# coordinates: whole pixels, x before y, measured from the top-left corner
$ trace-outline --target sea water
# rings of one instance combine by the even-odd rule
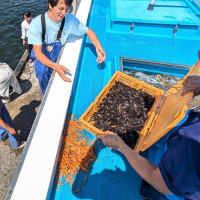
[[[47,0],[28,0],[30,1],[23,0],[19,0],[15,1],[11,0],[6,0],[4,1],[0,1],[0,11],[1,9],[0,16],[0,62],[5,62],[10,65],[11,68],[14,69],[22,56],[25,49],[22,44],[21,33],[21,23],[23,20],[23,13],[25,10],[29,10],[32,14],[33,18],[38,15],[46,11],[48,7]]]

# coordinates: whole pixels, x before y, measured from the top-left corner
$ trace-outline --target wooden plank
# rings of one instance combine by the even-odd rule
[[[25,66],[28,59],[28,50],[26,49],[23,55],[14,71],[16,77],[19,78],[21,75],[23,71]]]

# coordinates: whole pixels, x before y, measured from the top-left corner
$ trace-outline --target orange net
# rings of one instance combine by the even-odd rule
[[[88,166],[91,161],[95,161],[96,159],[96,155],[95,155],[93,143],[88,141],[85,137],[84,139],[82,135],[83,128],[80,123],[79,121],[72,120],[68,122],[68,126],[66,132],[66,133],[63,139],[61,151],[59,158],[58,167],[58,173],[59,179],[58,184],[62,185],[68,182],[71,184],[73,183],[74,175],[77,174],[79,169],[88,172]],[[65,177],[65,181],[63,183],[63,176]]]

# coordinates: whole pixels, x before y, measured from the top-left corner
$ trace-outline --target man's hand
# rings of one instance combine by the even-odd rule
[[[10,127],[9,126],[8,130],[10,134],[16,134],[16,132],[14,128]]]
[[[23,39],[23,46],[26,46],[26,40]]]
[[[96,61],[99,63],[101,63],[105,60],[106,56],[104,51],[102,47],[97,47],[96,50],[97,56],[98,56]]]
[[[35,53],[35,55],[37,59],[38,60],[43,64],[51,68],[56,71],[63,80],[67,82],[71,82],[71,79],[66,76],[65,73],[66,72],[70,73],[70,70],[65,67],[64,66],[57,63],[53,62],[43,54],[42,49],[42,45],[33,45],[33,49]]]
[[[87,33],[86,33],[89,38],[93,44],[96,48],[97,58],[97,62],[100,63],[101,63],[105,60],[106,56],[106,55],[101,45],[101,44],[98,39],[95,33],[90,29],[88,29]]]
[[[10,133],[12,134],[16,134],[16,130],[12,127],[11,127],[6,123],[4,122],[2,118],[0,118],[0,126],[1,126],[5,129]]]
[[[67,82],[71,82],[71,79],[66,76],[65,72],[71,73],[69,72],[71,71],[62,65],[58,64],[56,64],[56,69],[55,70],[63,80]]]
[[[106,135],[101,137],[101,139],[105,146],[106,146],[112,149],[112,148],[116,149],[120,151],[121,147],[125,144],[123,140],[115,133],[108,131],[106,131]]]
[[[182,95],[184,95],[190,92],[194,92],[194,96],[196,96],[200,94],[200,76],[194,75],[193,76],[189,76],[183,83],[183,90]]]

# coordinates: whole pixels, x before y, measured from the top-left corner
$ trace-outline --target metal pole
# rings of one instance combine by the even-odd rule
[[[151,0],[148,6],[147,10],[153,11],[152,10],[154,9],[155,1],[156,0]]]

